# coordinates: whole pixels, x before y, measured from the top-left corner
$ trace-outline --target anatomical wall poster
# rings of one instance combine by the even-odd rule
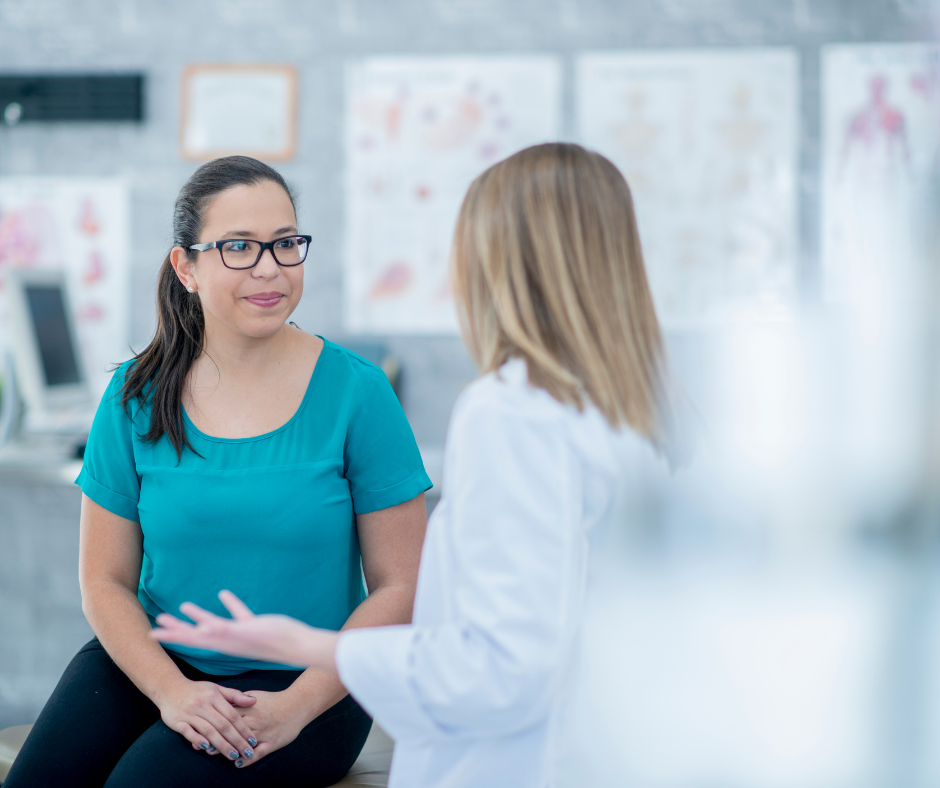
[[[466,189],[475,177],[493,163],[528,145],[556,139],[560,132],[560,68],[555,57],[521,57],[373,58],[351,64],[347,70],[345,310],[346,325],[351,331],[434,334],[453,334],[457,329],[449,272],[449,251],[457,214]]]
[[[578,140],[610,158],[625,175],[633,194],[647,269],[660,320],[669,328],[699,327],[747,315],[774,317],[791,313],[798,293],[797,173],[798,169],[799,70],[797,53],[788,49],[708,50],[601,52],[580,56],[576,69],[576,108]]]
[[[127,185],[117,178],[10,176],[0,179],[0,352],[9,341],[6,319],[6,299],[3,291],[4,273],[12,267],[61,270],[65,272],[78,339],[92,393],[96,398],[102,394],[110,378],[113,365],[132,356],[128,346],[129,260],[129,203]]]

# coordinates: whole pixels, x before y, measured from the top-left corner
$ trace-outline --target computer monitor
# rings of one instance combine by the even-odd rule
[[[64,272],[57,271],[12,269],[7,274],[8,315],[19,387],[28,413],[44,413],[89,405],[90,397],[71,312]]]

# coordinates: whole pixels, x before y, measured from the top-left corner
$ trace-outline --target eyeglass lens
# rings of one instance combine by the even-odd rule
[[[222,244],[220,250],[224,264],[229,268],[240,269],[253,267],[260,258],[261,243],[253,240],[231,240]],[[283,266],[289,266],[298,265],[304,261],[307,254],[308,245],[305,238],[297,236],[278,239],[272,248],[276,262]]]

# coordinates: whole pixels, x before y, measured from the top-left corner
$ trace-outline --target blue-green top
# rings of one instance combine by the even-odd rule
[[[138,597],[151,621],[163,611],[178,615],[181,602],[188,601],[227,616],[216,594],[224,587],[234,592],[256,613],[282,612],[319,628],[339,630],[364,596],[355,515],[391,507],[413,498],[431,486],[409,424],[383,372],[377,366],[326,340],[299,408],[290,421],[268,434],[242,439],[217,438],[200,432],[183,411],[186,433],[197,454],[185,449],[181,460],[165,435],[153,445],[142,439],[149,426],[150,406],[132,402],[126,415],[119,396],[131,361],[117,369],[96,413],[77,482],[88,497],[116,515],[141,523],[143,551]],[[168,643],[168,648],[205,673],[227,675],[254,669],[296,669]]]

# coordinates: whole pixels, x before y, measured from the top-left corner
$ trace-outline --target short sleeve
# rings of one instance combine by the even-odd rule
[[[116,371],[98,407],[86,445],[82,469],[76,481],[86,496],[115,515],[139,523],[138,506],[140,491],[140,482],[137,472],[132,442],[134,426],[132,419],[126,414],[121,402],[121,393],[128,366],[127,363]]]
[[[389,382],[380,369],[373,367],[370,371],[371,378],[361,406],[349,425],[344,455],[345,473],[350,485],[355,513],[362,514],[388,508],[412,499],[430,488],[432,484],[425,470],[411,427]]]

